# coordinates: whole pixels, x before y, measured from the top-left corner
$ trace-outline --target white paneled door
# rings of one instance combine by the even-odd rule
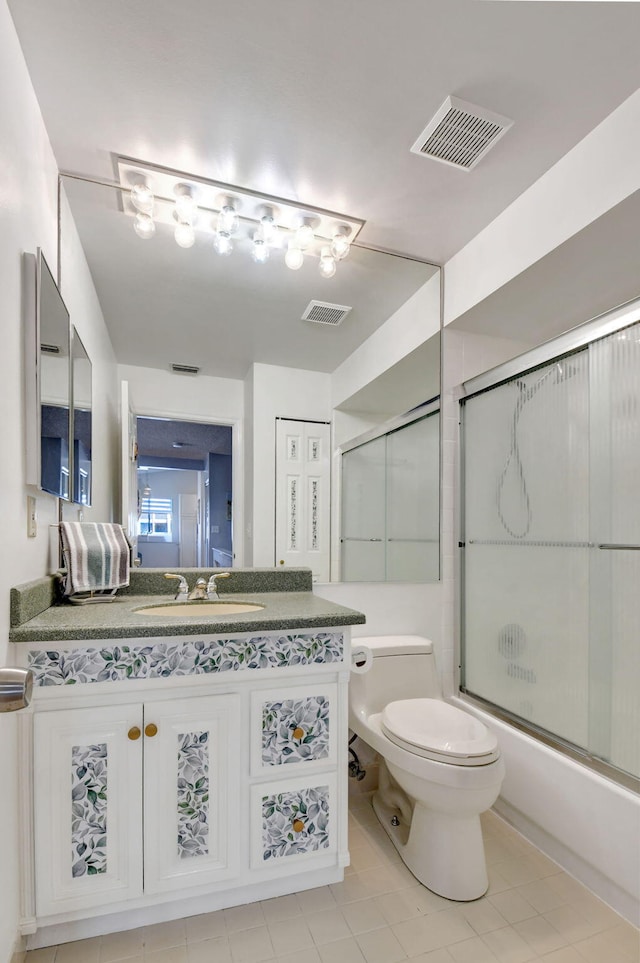
[[[330,549],[330,425],[326,423],[308,422],[285,419],[276,419],[276,525],[275,562],[277,566],[311,567],[314,582],[329,582]]]

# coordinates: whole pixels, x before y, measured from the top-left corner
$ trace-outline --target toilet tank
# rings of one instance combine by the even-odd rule
[[[374,713],[380,712],[390,702],[402,699],[421,698],[443,698],[437,674],[432,642],[423,636],[392,636],[362,637],[351,640],[354,651],[362,644],[371,650],[373,657],[371,668],[363,674],[351,673],[349,691],[350,712],[365,718]]]

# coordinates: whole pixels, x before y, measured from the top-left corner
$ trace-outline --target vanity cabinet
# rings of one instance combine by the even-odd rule
[[[40,712],[34,719],[34,805],[37,915],[47,916],[195,886],[217,882],[238,872],[238,850],[229,821],[238,803],[239,772],[233,757],[233,735],[239,728],[239,696],[229,694],[195,698]]]
[[[90,643],[50,641],[31,645],[22,661],[35,673],[34,703],[21,719],[25,743],[32,746],[33,787],[23,795],[24,811],[34,811],[32,853],[24,855],[35,867],[30,911],[25,913],[24,933],[63,925],[63,941],[157,920],[160,905],[167,920],[340,881],[347,861],[347,691],[350,663],[348,628],[326,630],[293,630],[189,638],[105,640]]]

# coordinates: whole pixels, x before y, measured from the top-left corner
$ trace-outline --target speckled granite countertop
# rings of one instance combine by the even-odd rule
[[[365,623],[365,617],[362,613],[333,603],[314,595],[312,591],[272,592],[225,594],[224,601],[245,601],[264,605],[263,609],[244,614],[201,617],[173,617],[151,616],[136,612],[139,607],[170,603],[171,597],[166,595],[119,595],[113,602],[95,603],[80,606],[69,604],[55,605],[10,630],[10,640],[17,643],[34,642],[175,636],[187,636],[236,632],[260,632],[298,628],[316,628]]]

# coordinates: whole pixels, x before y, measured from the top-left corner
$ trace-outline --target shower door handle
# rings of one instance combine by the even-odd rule
[[[628,550],[635,551],[640,551],[640,545],[636,544],[607,543],[606,543],[598,544],[598,548],[604,550],[619,550],[624,551]]]

